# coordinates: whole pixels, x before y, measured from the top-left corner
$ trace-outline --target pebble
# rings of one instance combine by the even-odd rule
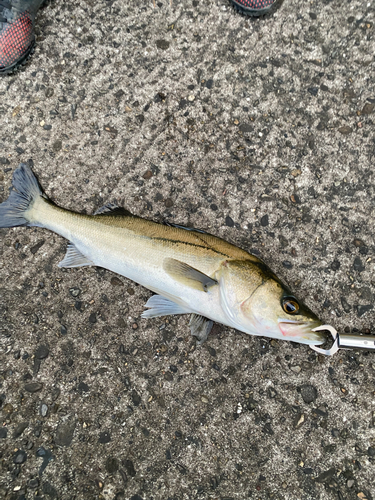
[[[296,194],[292,194],[291,196],[290,194],[290,199],[292,202],[293,203],[298,203],[296,204],[300,203],[300,199],[298,195]]]
[[[124,283],[117,277],[112,277],[110,282],[111,282],[112,287],[113,286],[124,286]]]
[[[95,313],[91,313],[93,314],[90,314],[89,318],[89,322],[92,324],[95,324],[97,322],[97,318]]]
[[[262,227],[265,227],[269,225],[269,219],[268,214],[267,214],[262,217],[261,216],[260,223]]]
[[[276,390],[272,387],[269,387],[267,390],[268,397],[272,399],[276,397],[278,394]]]
[[[16,464],[23,464],[27,459],[27,455],[25,451],[23,450],[19,450],[14,454],[13,458],[13,462]]]
[[[54,387],[51,392],[51,397],[52,401],[56,401],[56,399],[60,396],[60,392],[61,392],[59,388],[60,387]]]
[[[300,373],[301,371],[301,366],[297,365],[294,366],[293,367],[292,365],[291,370],[296,373]]]
[[[44,403],[43,402],[40,406],[40,414],[42,417],[46,417],[48,413],[48,406]]]
[[[60,446],[64,446],[67,447],[71,444],[73,437],[76,425],[76,423],[73,419],[73,421],[63,422],[61,422],[58,426],[56,430],[55,439],[55,443]]]
[[[324,483],[328,481],[336,474],[336,470],[333,468],[330,469],[321,473],[315,480],[320,483]]]
[[[338,129],[338,130],[341,134],[346,135],[350,134],[352,132],[352,128],[351,127],[346,125],[347,126],[343,126],[339,128]]]
[[[291,171],[291,175],[295,177],[299,176],[300,174],[301,176],[302,171],[299,169],[295,169]]]
[[[153,172],[151,170],[147,170],[143,175],[142,177],[146,180],[150,179],[153,175]]]
[[[52,484],[46,481],[47,482],[43,482],[43,493],[44,493],[50,498],[57,498],[58,496],[58,494],[56,490]],[[35,500],[35,496],[34,499]]]
[[[331,266],[330,266],[333,271],[337,271],[340,267],[341,264],[340,263],[338,260],[334,260],[331,264]]]
[[[164,50],[166,50],[168,49],[170,44],[167,40],[161,39],[160,39],[156,41],[156,44],[157,48]]]
[[[348,313],[351,311],[351,307],[349,303],[347,301],[345,297],[341,297],[341,304],[345,312]]]
[[[15,439],[21,436],[25,429],[28,427],[29,423],[30,422],[20,422],[14,429],[13,434],[13,438],[15,438]]]
[[[30,252],[33,254],[36,254],[40,248],[44,245],[45,241],[46,240],[42,240],[37,243],[37,244],[30,248]]]
[[[139,406],[139,405],[141,402],[142,401],[141,398],[138,393],[134,390],[133,389],[131,396],[132,401],[135,406]]]
[[[365,268],[360,257],[356,257],[354,260],[353,267],[355,271],[361,272],[365,270]]]
[[[8,403],[3,406],[2,411],[5,415],[9,415],[13,413],[14,409],[12,405],[9,403]]]
[[[82,382],[81,381],[78,385],[78,391],[82,393],[83,392],[87,392],[89,391],[89,387],[86,383]]]
[[[227,217],[226,215],[225,222],[226,226],[230,227],[234,227],[234,222],[232,218],[228,215]]]
[[[285,268],[290,269],[294,268],[293,267],[293,266],[292,262],[291,262],[287,260],[288,261],[283,261],[282,264]]]
[[[44,345],[40,345],[37,349],[35,353],[35,358],[39,359],[40,360],[47,358],[48,354],[49,354],[49,350],[48,346]]]
[[[370,114],[374,111],[375,105],[375,104],[371,103],[366,103],[360,113],[362,115],[366,115]]]
[[[297,414],[295,418],[294,419],[293,424],[295,429],[297,429],[301,427],[305,421],[305,417],[304,414],[299,414],[301,413]]]
[[[24,387],[27,392],[34,393],[41,391],[43,387],[43,383],[35,382],[31,382],[33,383],[26,384]]]
[[[334,428],[335,429],[332,429],[331,433],[333,437],[338,438],[340,435],[340,431],[338,429]]]
[[[209,403],[209,398],[208,400],[207,396],[203,395],[201,397],[201,401],[204,403]]]
[[[359,317],[363,316],[366,312],[373,309],[373,305],[371,304],[367,304],[369,305],[363,305],[357,306],[357,316]]]
[[[126,460],[122,463],[124,463],[124,467],[126,471],[131,477],[135,477],[136,473],[133,462],[130,460]]]
[[[317,389],[312,385],[307,384],[309,385],[303,385],[300,389],[301,395],[305,403],[310,403],[314,402],[317,398],[318,394]]]
[[[69,289],[69,293],[72,294],[70,295],[76,298],[77,297],[80,295],[81,291],[78,287],[73,287]]]
[[[7,428],[3,427],[0,427],[0,439],[5,439],[7,436]]]
[[[30,489],[34,489],[38,488],[39,484],[39,479],[37,478],[33,478],[28,481],[28,486]]]
[[[189,101],[191,102],[195,100],[195,96],[193,95],[189,95],[188,98]]]
[[[103,432],[99,434],[98,442],[102,444],[106,444],[110,442],[111,440],[111,436],[109,432]]]
[[[116,472],[118,472],[117,471],[119,467],[119,463],[117,459],[113,457],[108,457],[105,464],[105,467],[108,473],[112,474]]]

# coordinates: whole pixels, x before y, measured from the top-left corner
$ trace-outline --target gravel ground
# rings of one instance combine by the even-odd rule
[[[323,320],[341,331],[371,332],[374,322],[374,184],[373,161],[375,153],[374,4],[367,0],[285,0],[273,14],[253,21],[234,12],[226,0],[169,0],[136,2],[120,0],[55,0],[42,9],[37,20],[37,44],[34,56],[19,73],[0,79],[0,199],[6,200],[13,172],[21,161],[30,161],[48,195],[61,206],[90,214],[105,203],[116,201],[138,215],[157,221],[166,220],[205,229],[259,255]],[[100,268],[58,269],[68,242],[44,229],[0,229],[0,371],[0,499],[253,500],[375,499],[375,409],[374,405],[375,353],[341,351],[331,358],[318,356],[306,346],[248,336],[217,324],[205,345],[197,348],[185,316],[143,320],[140,316],[150,291]]]

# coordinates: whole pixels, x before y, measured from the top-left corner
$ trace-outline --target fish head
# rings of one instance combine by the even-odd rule
[[[317,345],[324,343],[326,339],[322,332],[315,332],[312,330],[322,324],[314,313],[299,300],[285,287],[277,280],[270,278],[263,282],[248,299],[241,304],[241,309],[245,317],[250,321],[251,327],[255,328],[263,335],[272,337],[306,344]]]
[[[315,314],[291,293],[280,281],[265,264],[260,261],[257,263],[250,263],[246,269],[244,265],[233,266],[231,275],[227,271],[227,277],[223,272],[222,287],[222,298],[223,308],[231,315],[233,324],[237,328],[248,333],[296,342],[304,344],[317,345],[323,344],[327,338],[321,331],[316,332],[312,330],[322,324]]]

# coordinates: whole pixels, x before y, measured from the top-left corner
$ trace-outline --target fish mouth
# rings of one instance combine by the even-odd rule
[[[310,345],[319,345],[323,344],[326,340],[326,336],[320,331],[315,332],[312,330],[322,324],[319,320],[306,322],[300,322],[291,320],[279,319],[278,321],[278,325],[284,339],[287,339],[292,341]]]

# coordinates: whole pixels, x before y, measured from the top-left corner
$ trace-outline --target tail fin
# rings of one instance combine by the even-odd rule
[[[0,227],[4,228],[29,225],[30,221],[27,216],[27,212],[32,206],[37,198],[44,196],[42,189],[38,181],[29,166],[26,164],[21,163],[14,173],[12,182],[13,186],[9,197],[4,203],[0,204]]]

